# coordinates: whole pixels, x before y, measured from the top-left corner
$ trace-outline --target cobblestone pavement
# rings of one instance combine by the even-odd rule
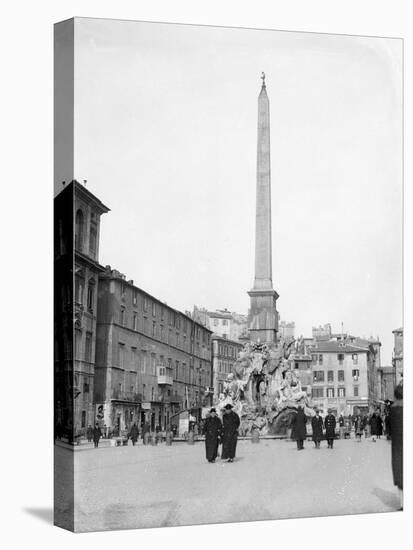
[[[116,447],[83,450],[74,453],[75,467],[75,531],[83,531],[214,523],[360,513],[386,512],[398,510],[398,495],[392,481],[390,444],[387,440],[357,442],[353,439],[336,441],[334,450],[327,449],[324,441],[320,450],[314,449],[312,442],[307,442],[304,451],[297,451],[294,442],[281,440],[262,440],[257,446],[246,440],[238,442],[237,457],[233,464],[218,460],[213,465],[205,461],[203,442],[192,445],[177,443],[169,447],[164,444],[156,446]],[[68,457],[71,450],[55,449],[60,458]]]

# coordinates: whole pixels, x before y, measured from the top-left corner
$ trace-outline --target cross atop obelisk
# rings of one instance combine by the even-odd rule
[[[272,247],[271,224],[271,173],[270,150],[270,116],[269,101],[266,89],[265,73],[261,73],[262,85],[258,100],[257,166],[256,179],[256,223],[255,246],[255,275],[253,288],[249,293],[251,300],[251,306],[249,314],[249,327],[250,337],[254,340],[259,340],[263,342],[276,342],[278,327],[278,313],[276,309],[276,302],[278,295],[273,288],[272,277]]]

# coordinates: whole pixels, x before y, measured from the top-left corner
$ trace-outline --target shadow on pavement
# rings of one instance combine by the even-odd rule
[[[378,497],[383,504],[395,510],[398,510],[400,505],[398,497],[395,493],[377,488],[376,488],[371,492],[377,497]]]
[[[51,508],[25,508],[24,511],[25,512],[49,524],[53,524],[53,509]]]

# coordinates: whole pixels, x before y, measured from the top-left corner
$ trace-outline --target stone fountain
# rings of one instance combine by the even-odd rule
[[[306,415],[310,417],[315,414],[310,397],[301,387],[298,370],[291,368],[290,356],[295,349],[295,340],[281,340],[276,344],[254,342],[247,342],[239,353],[238,357],[232,372],[228,374],[223,391],[215,405],[220,411],[228,402],[232,405],[235,412],[239,415],[241,422],[239,432],[241,436],[249,436],[256,430],[262,435],[282,435],[286,434],[292,415],[296,413],[299,406],[303,407]]]

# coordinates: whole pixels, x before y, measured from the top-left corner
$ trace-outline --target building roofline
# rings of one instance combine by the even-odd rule
[[[74,185],[74,192],[84,196],[87,199],[94,203],[94,204],[102,213],[106,213],[111,210],[106,206],[92,193],[83,185],[78,182],[77,180],[73,180],[70,185]]]
[[[127,280],[115,275],[108,274],[108,273],[105,267],[102,274],[98,276],[103,280],[114,280],[122,282],[130,287],[139,291],[144,294],[152,300],[172,311],[179,314],[187,319],[193,323],[201,327],[212,335],[213,331],[208,328],[200,322],[195,320],[190,316],[175,308],[162,301],[161,299],[157,298],[146,291]]]

